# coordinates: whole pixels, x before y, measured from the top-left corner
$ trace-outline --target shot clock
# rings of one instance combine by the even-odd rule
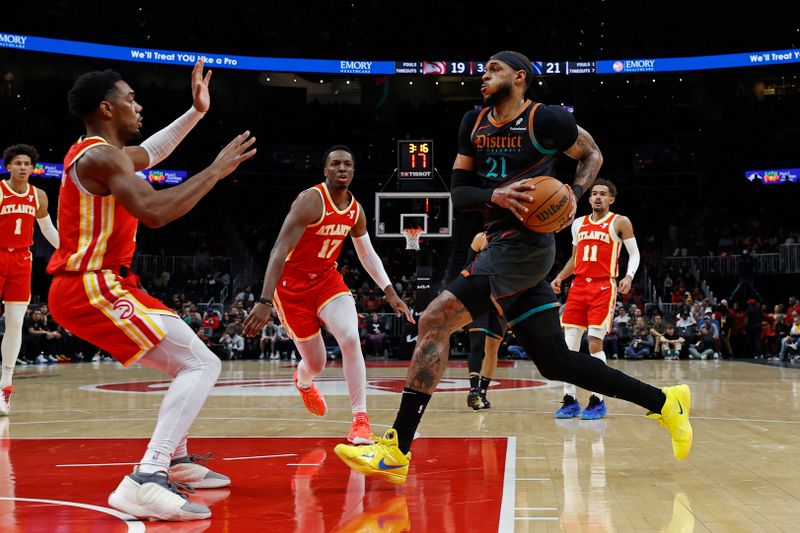
[[[398,179],[429,179],[433,177],[433,171],[434,167],[433,158],[433,140],[398,140]]]

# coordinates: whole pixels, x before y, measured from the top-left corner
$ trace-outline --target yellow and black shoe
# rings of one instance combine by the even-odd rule
[[[376,437],[376,443],[372,445],[360,446],[341,444],[337,445],[334,450],[337,456],[352,469],[367,476],[376,476],[395,484],[405,483],[408,472],[411,457],[411,453],[403,454],[398,447],[397,434],[395,429],[388,429],[383,438]]]
[[[679,460],[684,460],[688,455],[691,449],[693,440],[693,430],[689,418],[691,403],[691,393],[689,388],[686,384],[670,387],[665,387],[661,390],[667,398],[660,413],[647,412],[646,417],[658,420],[661,425],[671,432],[674,456]]]

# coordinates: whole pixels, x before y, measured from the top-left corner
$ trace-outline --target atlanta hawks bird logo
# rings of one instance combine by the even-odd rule
[[[115,314],[119,319],[126,320],[130,319],[134,313],[134,307],[133,303],[126,299],[119,299],[114,303],[113,308]]]

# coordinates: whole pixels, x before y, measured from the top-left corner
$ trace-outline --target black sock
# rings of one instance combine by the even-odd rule
[[[430,394],[417,391],[404,386],[400,407],[393,427],[397,431],[399,448],[404,454],[409,452],[414,435],[426,407],[431,398]]]
[[[491,378],[480,377],[480,394],[484,396],[486,395],[489,386],[491,382]]]
[[[470,374],[469,378],[470,382],[470,388],[473,389],[477,389],[479,385],[480,376],[476,374]]]

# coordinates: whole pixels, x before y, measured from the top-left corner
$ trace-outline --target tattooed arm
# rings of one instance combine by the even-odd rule
[[[598,174],[603,162],[603,157],[599,149],[591,135],[578,125],[578,136],[573,145],[562,153],[578,161],[575,177],[573,185],[573,189],[579,199],[583,192],[590,188]]]
[[[422,315],[419,322],[419,335],[407,376],[406,387],[421,392],[432,394],[446,370],[450,346],[450,336],[460,328],[469,323],[472,319],[469,313],[461,302],[450,292],[445,290],[431,302]]]

